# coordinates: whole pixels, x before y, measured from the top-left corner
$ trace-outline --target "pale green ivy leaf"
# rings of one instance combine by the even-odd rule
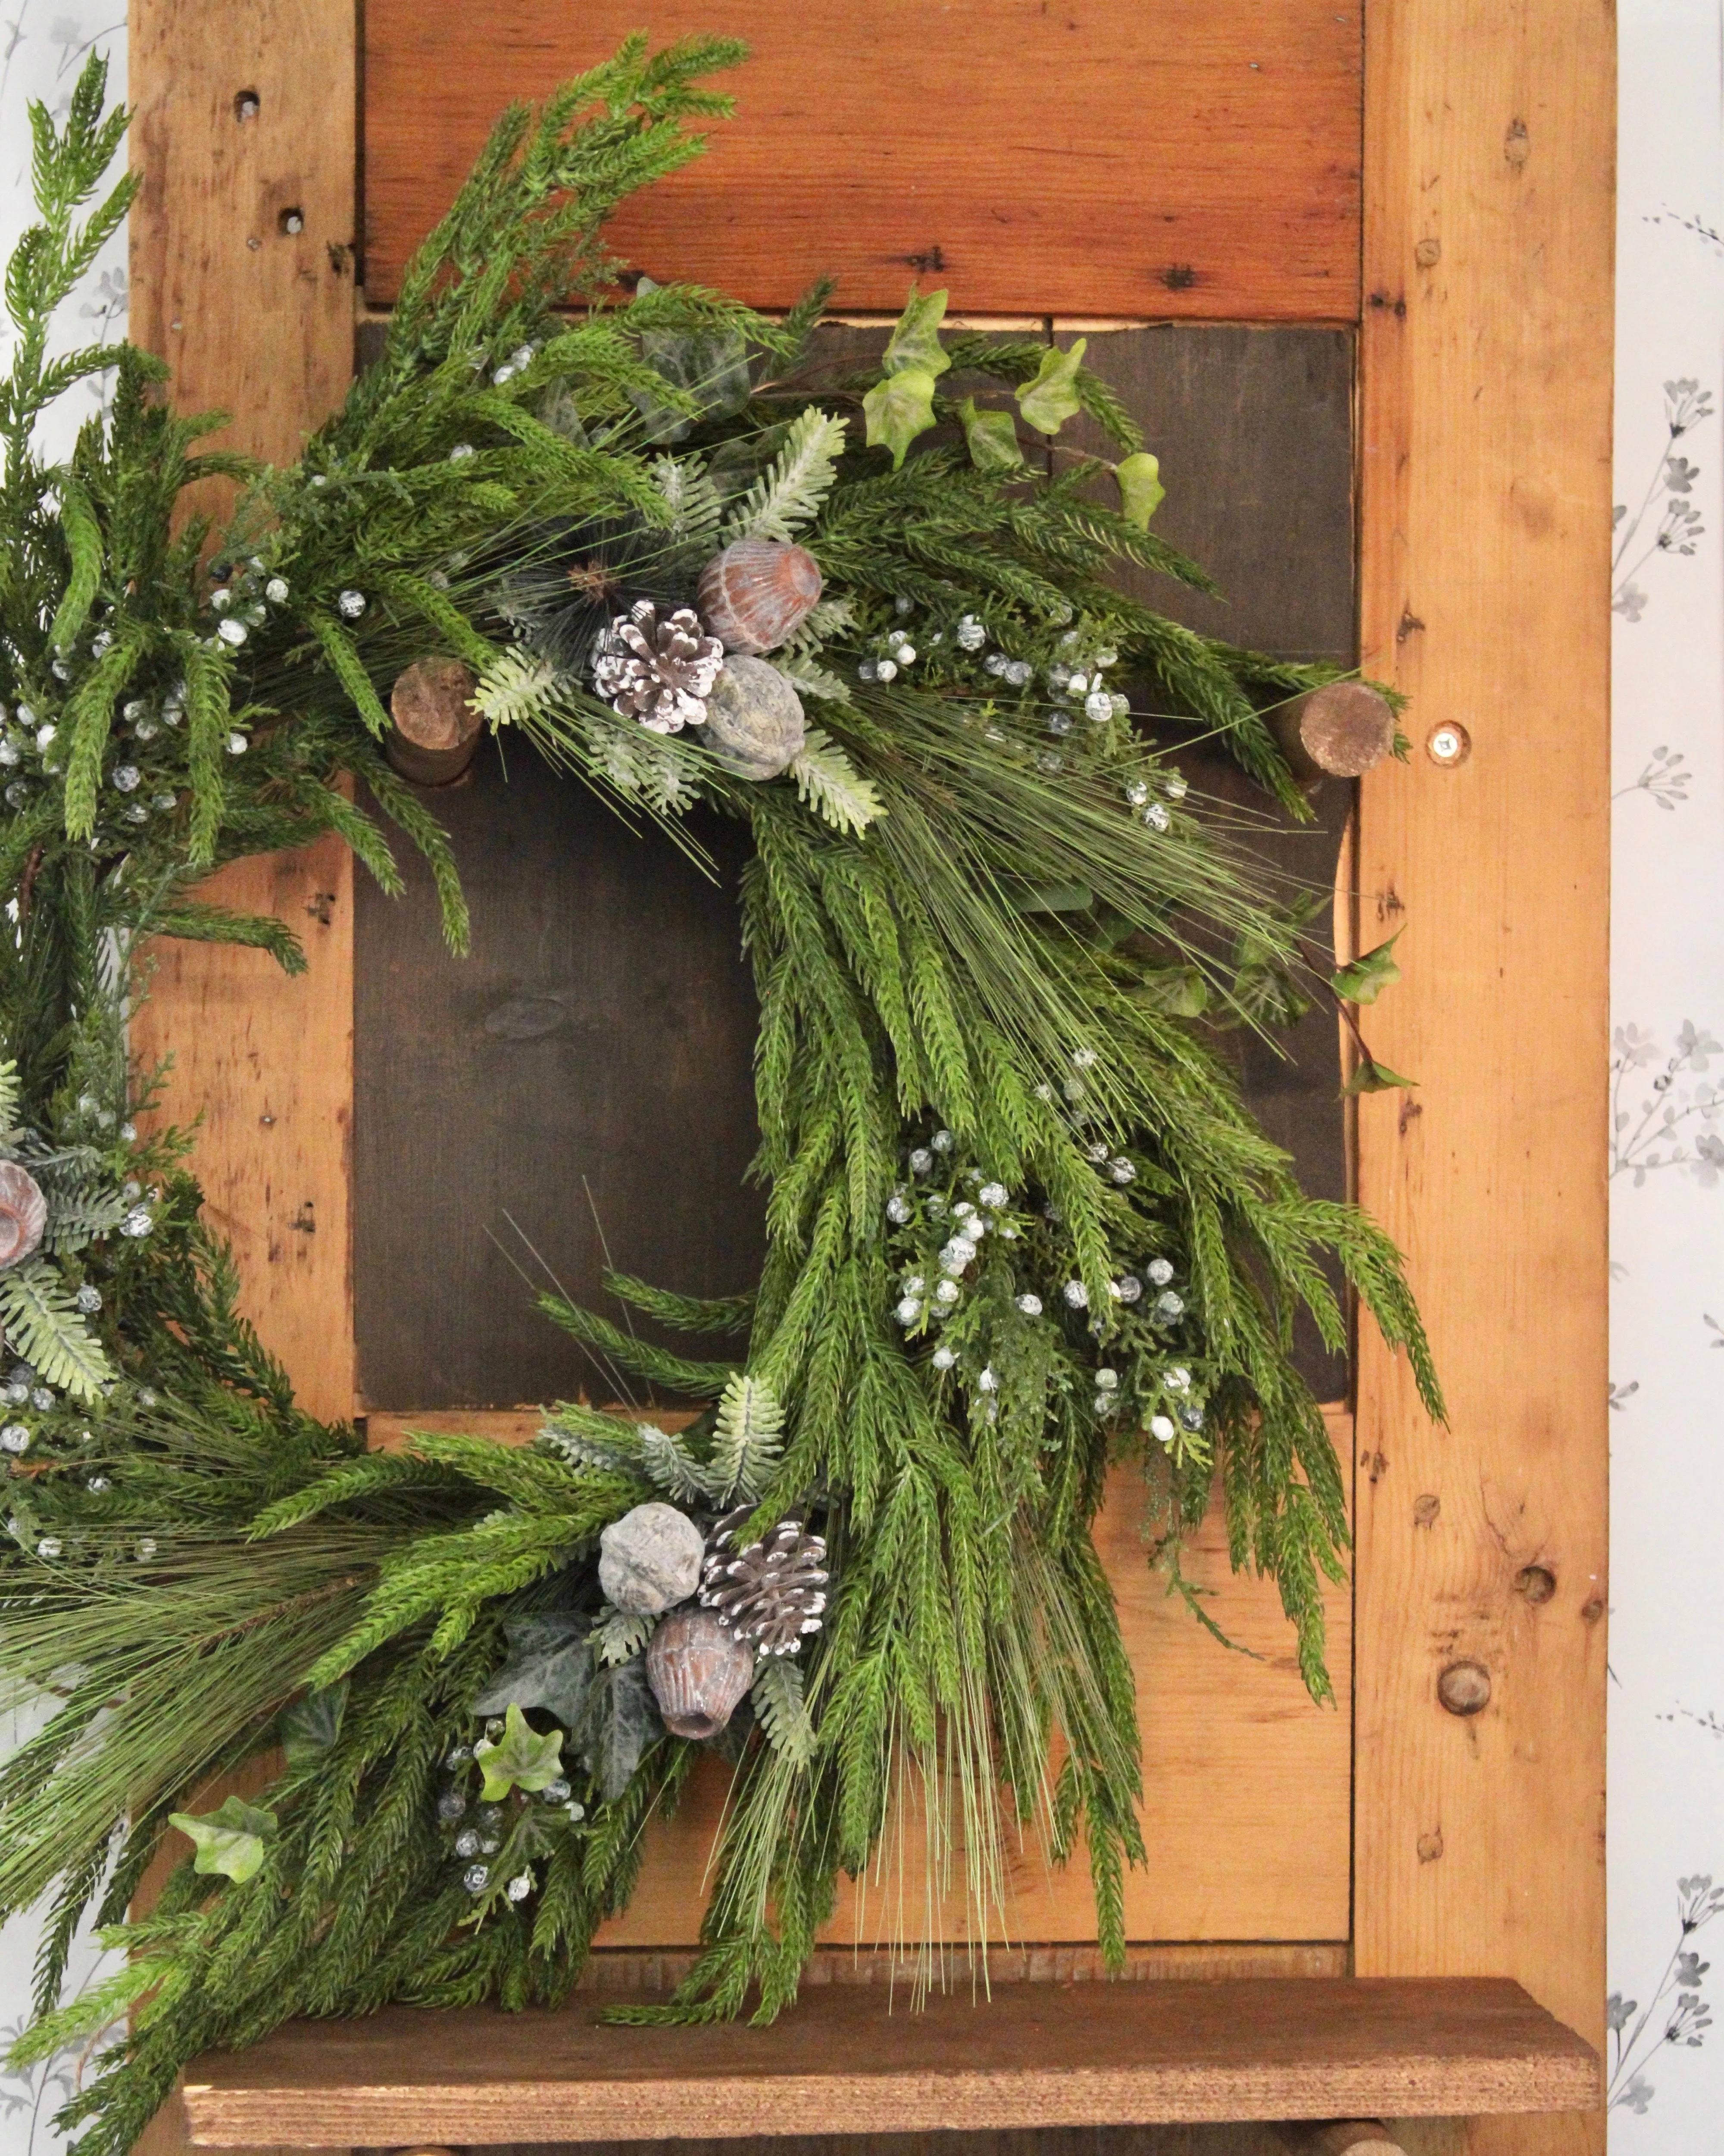
[[[516,1788],[532,1794],[544,1789],[560,1773],[564,1732],[556,1728],[541,1738],[527,1722],[520,1707],[511,1702],[506,1709],[504,1733],[500,1739],[482,1741],[475,1747],[475,1759],[484,1773],[482,1801],[497,1803]]]
[[[978,409],[973,398],[964,398],[958,409],[972,465],[980,471],[1020,469],[1024,461],[1017,438],[1015,420],[1005,411]]]
[[[1121,498],[1121,516],[1139,529],[1147,531],[1155,511],[1165,497],[1165,489],[1160,481],[1158,458],[1148,451],[1140,451],[1122,459],[1114,469]]]
[[[935,375],[923,368],[910,368],[890,375],[864,395],[867,446],[885,446],[892,451],[895,469],[900,468],[911,442],[934,424]]]
[[[1357,1067],[1343,1088],[1344,1095],[1355,1096],[1398,1089],[1408,1090],[1414,1087],[1417,1082],[1399,1075],[1367,1055],[1362,1057]]]
[[[1177,965],[1147,970],[1132,994],[1132,999],[1148,1009],[1167,1016],[1195,1017],[1206,1009],[1209,1001],[1208,984],[1202,971],[1195,966]]]
[[[179,1812],[169,1815],[169,1823],[189,1837],[196,1847],[193,1871],[204,1876],[223,1876],[240,1885],[254,1876],[264,1864],[266,1840],[276,1831],[277,1820],[274,1812],[249,1804],[231,1794],[213,1814],[200,1816]]]
[[[1044,351],[1036,376],[1014,393],[1024,419],[1029,425],[1050,436],[1057,433],[1063,423],[1081,410],[1081,401],[1075,385],[1087,340],[1080,336],[1067,352],[1051,346]]]
[[[943,289],[920,297],[912,287],[909,300],[894,327],[882,360],[883,372],[888,377],[911,371],[936,377],[948,369],[951,361],[940,344],[938,332],[947,308],[948,293]]]
[[[1358,1004],[1374,1004],[1383,989],[1398,982],[1403,977],[1392,953],[1403,929],[1380,945],[1339,968],[1331,977],[1331,984],[1337,994],[1346,1001]]]

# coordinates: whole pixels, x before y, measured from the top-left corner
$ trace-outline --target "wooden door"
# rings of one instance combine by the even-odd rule
[[[1330,0],[1162,0],[1053,9],[1035,0],[957,0],[935,15],[904,0],[734,0],[724,14],[757,44],[738,124],[704,161],[618,223],[618,241],[657,275],[699,274],[770,305],[832,263],[849,308],[895,311],[911,275],[947,285],[959,311],[1116,337],[1119,363],[1149,395],[1267,371],[1266,408],[1283,413],[1289,385],[1263,355],[1357,340],[1358,645],[1366,669],[1412,693],[1413,764],[1364,783],[1352,885],[1365,939],[1406,921],[1408,979],[1377,1021],[1379,1052],[1422,1085],[1362,1105],[1356,1146],[1358,1191],[1408,1251],[1455,1410],[1447,1434],[1424,1424],[1403,1371],[1367,1337],[1357,1361],[1357,1734],[1300,1705],[1271,1661],[1228,1749],[1213,1695],[1237,1671],[1157,1608],[1133,1635],[1148,1699],[1189,1699],[1189,1726],[1145,1726],[1168,1804],[1270,1762],[1196,1895],[1140,1904],[1131,1929],[1144,1942],[1319,1939],[1362,1973],[1509,1973],[1595,2039],[1602,1994],[1604,705],[1611,60],[1608,16],[1544,0],[1374,0],[1367,17]],[[240,24],[200,0],[146,0],[133,32],[145,192],[135,235],[139,334],[174,361],[187,404],[246,392],[239,438],[280,456],[346,379],[362,215],[365,305],[387,304],[403,263],[505,96],[539,91],[634,25],[615,9],[519,0],[431,19],[402,0],[371,0],[365,14],[364,191],[353,194],[352,14],[339,0],[268,0]],[[283,986],[249,955],[170,952],[141,1034],[173,1046],[187,1096],[210,1107],[200,1161],[216,1214],[249,1259],[253,1307],[316,1408],[346,1414],[364,1397],[351,1282],[355,899],[349,865],[334,853],[230,871],[237,885],[306,919],[310,980]],[[1270,440],[1219,398],[1208,440],[1246,454],[1199,491],[1215,564]],[[685,1937],[693,1876],[667,1858],[672,1914],[649,1892],[637,1912],[643,1942]],[[1592,2126],[1477,2127],[1474,2146],[1584,2148]],[[1438,1680],[1456,1661],[1475,1663],[1490,1690],[1481,1713],[1446,1713]],[[1290,588],[1284,526],[1281,552],[1231,581],[1247,608]],[[1321,1825],[1309,1849],[1287,1850],[1275,1789]],[[654,34],[714,27],[711,8],[665,0]],[[1218,1566],[1229,1618],[1249,1631],[1263,1609]],[[1139,1577],[1128,1524],[1110,1512],[1118,1579]],[[1331,615],[1291,633],[1334,649]]]

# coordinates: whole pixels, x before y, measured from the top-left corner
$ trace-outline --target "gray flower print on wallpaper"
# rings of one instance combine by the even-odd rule
[[[1644,793],[1663,810],[1670,811],[1688,800],[1687,790],[1694,775],[1685,767],[1685,755],[1660,745],[1655,748],[1638,778],[1615,790],[1612,799],[1619,800],[1634,793]]]
[[[1699,1988],[1711,1966],[1688,1943],[1724,1908],[1724,1888],[1714,1887],[1711,1875],[1697,1875],[1677,1881],[1678,1933],[1676,1943],[1647,2005],[1613,1992],[1606,2005],[1610,2046],[1609,2107],[1644,2115],[1657,2092],[1644,2071],[1660,2049],[1700,2049],[1712,2017]]]
[[[1615,506],[1614,518],[1616,536],[1613,559],[1613,610],[1631,622],[1639,622],[1650,600],[1634,578],[1660,553],[1692,555],[1705,531],[1701,514],[1689,497],[1701,469],[1675,451],[1675,444],[1713,414],[1711,391],[1702,389],[1696,378],[1682,377],[1664,384],[1666,438],[1639,507],[1631,516],[1626,502]]]
[[[1724,1052],[1724,1045],[1685,1019],[1673,1052],[1650,1080],[1650,1090],[1634,1107],[1627,1103],[1641,1082],[1635,1075],[1661,1061],[1656,1038],[1630,1024],[1616,1028],[1614,1039],[1610,1175],[1631,1174],[1635,1186],[1643,1185],[1649,1173],[1660,1168],[1685,1168],[1706,1188],[1716,1184],[1724,1171],[1724,1137],[1711,1127],[1724,1108],[1724,1090],[1704,1077],[1712,1056]],[[1697,1082],[1679,1082],[1692,1075]]]

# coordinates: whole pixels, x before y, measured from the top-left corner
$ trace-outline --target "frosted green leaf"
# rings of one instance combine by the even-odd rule
[[[769,1471],[776,1464],[782,1445],[783,1409],[770,1386],[761,1378],[735,1373],[729,1378],[718,1407],[710,1471],[715,1489],[726,1499],[756,1501],[763,1491]]]
[[[239,1885],[253,1878],[264,1863],[266,1838],[273,1837],[278,1824],[275,1813],[248,1804],[236,1795],[229,1795],[214,1813],[200,1816],[182,1813],[170,1814],[169,1823],[189,1837],[196,1847],[193,1871],[208,1876],[223,1876]]]
[[[766,472],[755,482],[724,526],[727,536],[793,540],[796,529],[814,519],[836,476],[836,461],[844,451],[848,421],[810,407],[790,424],[783,445]]]
[[[38,1258],[0,1274],[0,1319],[8,1346],[35,1367],[44,1382],[85,1402],[95,1402],[115,1373],[99,1341],[90,1332],[57,1267]]]
[[[334,1746],[341,1730],[349,1694],[349,1683],[344,1678],[333,1686],[307,1692],[303,1697],[283,1709],[278,1719],[278,1734],[290,1768],[313,1765]]]
[[[1141,530],[1147,530],[1157,509],[1165,497],[1165,490],[1159,479],[1159,459],[1148,451],[1140,451],[1122,459],[1114,469],[1121,498],[1121,515]]]
[[[1024,461],[1017,439],[1016,424],[1012,414],[1004,411],[978,409],[973,398],[964,398],[958,409],[972,461],[978,470],[1002,470],[1021,468]]]
[[[874,784],[857,773],[846,753],[818,727],[808,728],[804,747],[789,767],[802,802],[815,809],[833,829],[859,834],[871,822],[886,812]]]
[[[947,305],[948,293],[943,289],[921,297],[913,290],[892,332],[882,360],[883,372],[889,377],[909,372],[924,372],[935,377],[947,371],[952,362],[940,344],[938,333]]]
[[[751,1690],[757,1717],[770,1744],[793,1766],[805,1767],[812,1761],[816,1735],[805,1703],[802,1667],[797,1663],[782,1657],[768,1656],[761,1661]]]
[[[475,1747],[475,1758],[485,1774],[481,1797],[485,1803],[497,1803],[517,1788],[532,1794],[541,1790],[559,1776],[564,1732],[556,1728],[541,1737],[529,1726],[519,1706],[511,1702],[506,1709],[504,1735],[497,1740],[483,1740]]]
[[[1373,1004],[1383,989],[1400,980],[1401,972],[1393,956],[1393,947],[1403,931],[1398,931],[1386,942],[1343,966],[1331,976],[1331,986],[1343,1000],[1359,1004]]]
[[[866,393],[863,400],[868,446],[885,446],[892,451],[895,469],[901,466],[909,443],[934,425],[933,400],[936,382],[932,372],[913,367],[888,377]]]
[[[1036,377],[1019,388],[1015,394],[1024,422],[1043,433],[1053,436],[1065,422],[1081,410],[1081,402],[1075,384],[1087,339],[1079,337],[1067,352],[1051,346],[1044,351]]]

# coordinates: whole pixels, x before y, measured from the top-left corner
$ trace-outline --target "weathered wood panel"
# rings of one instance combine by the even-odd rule
[[[141,0],[131,16],[131,155],[144,182],[131,223],[132,336],[173,367],[172,400],[183,411],[224,407],[235,415],[218,440],[251,454],[286,460],[346,392],[352,352],[356,59],[351,0],[264,0],[241,12]],[[351,1414],[354,1400],[346,1152],[351,1101],[351,860],[332,840],[295,855],[237,864],[205,894],[221,905],[280,912],[307,947],[310,975],[290,983],[262,953],[201,945],[158,944],[152,993],[131,1025],[133,1052],[142,1066],[174,1058],[162,1114],[185,1125],[203,1116],[192,1158],[209,1199],[209,1219],[233,1242],[244,1276],[243,1307],[294,1375],[303,1404],[326,1417]]]
[[[834,274],[846,308],[898,311],[911,280],[950,285],[956,307],[990,312],[1254,320],[1354,320],[1358,308],[1360,9],[1327,0],[1106,0],[1082,9],[1052,8],[1042,0],[951,0],[934,14],[914,0],[661,0],[650,21],[656,41],[720,28],[749,39],[756,57],[731,79],[740,110],[704,158],[623,211],[612,229],[619,251],[656,277],[719,285],[763,307],[787,305],[821,273]],[[393,297],[409,251],[445,207],[499,110],[605,58],[642,18],[613,0],[571,11],[557,0],[482,0],[448,17],[400,0],[370,0],[365,12],[366,286],[372,299]]]
[[[1362,941],[1405,924],[1405,982],[1373,1012],[1374,1046],[1421,1086],[1361,1104],[1361,1195],[1408,1252],[1452,1404],[1448,1433],[1420,1415],[1404,1371],[1363,1330],[1360,1346],[1356,1953],[1360,1972],[1511,1974],[1592,2039],[1601,2037],[1605,1660],[1607,757],[1614,38],[1609,7],[1552,0],[1408,0],[1374,8],[1367,47],[1367,310],[1362,362],[1363,662],[1410,693],[1414,768],[1364,781],[1360,844]],[[1569,2156],[1603,2145],[1602,2117],[1546,2127],[1475,2124],[1472,2149]],[[1463,1718],[1439,1704],[1439,1676],[1464,1661],[1489,1677],[1489,1704]],[[1426,747],[1439,727],[1463,728],[1470,754],[1441,764]]]
[[[580,2127],[591,2139],[786,2135],[817,2117],[839,2133],[905,2133],[1166,2121],[1446,2114],[1469,2107],[1526,2113],[1593,2099],[1599,2066],[1593,2051],[1508,1981],[1256,1979],[1221,1984],[1170,1981],[1134,1986],[1004,1985],[986,1999],[962,1991],[889,2020],[890,2002],[871,1987],[830,1985],[768,2030],[733,2025],[664,2029],[603,2026],[584,2000],[558,2015],[387,2010],[366,2025],[292,2025],[239,2056],[211,2054],[188,2071],[183,2097],[200,2145],[241,2145],[269,2128],[312,2146],[454,2140],[483,2115],[490,2129],[531,2141]]]
[[[425,797],[449,831],[474,919],[472,956],[454,959],[443,946],[431,877],[422,861],[401,860],[408,891],[398,902],[362,880],[358,901],[355,1163],[355,1312],[363,1399],[382,1407],[502,1406],[567,1396],[628,1397],[623,1381],[535,1311],[534,1294],[557,1283],[577,1302],[625,1322],[602,1282],[607,1263],[686,1294],[736,1294],[757,1281],[764,1249],[762,1194],[743,1181],[757,1143],[752,1066],[759,1014],[741,947],[736,880],[747,847],[745,828],[706,815],[685,827],[715,865],[708,876],[651,823],[633,828],[582,783],[557,775],[531,753],[484,749],[469,783]],[[713,1345],[660,1334],[637,1319],[642,1334],[700,1354]]]

